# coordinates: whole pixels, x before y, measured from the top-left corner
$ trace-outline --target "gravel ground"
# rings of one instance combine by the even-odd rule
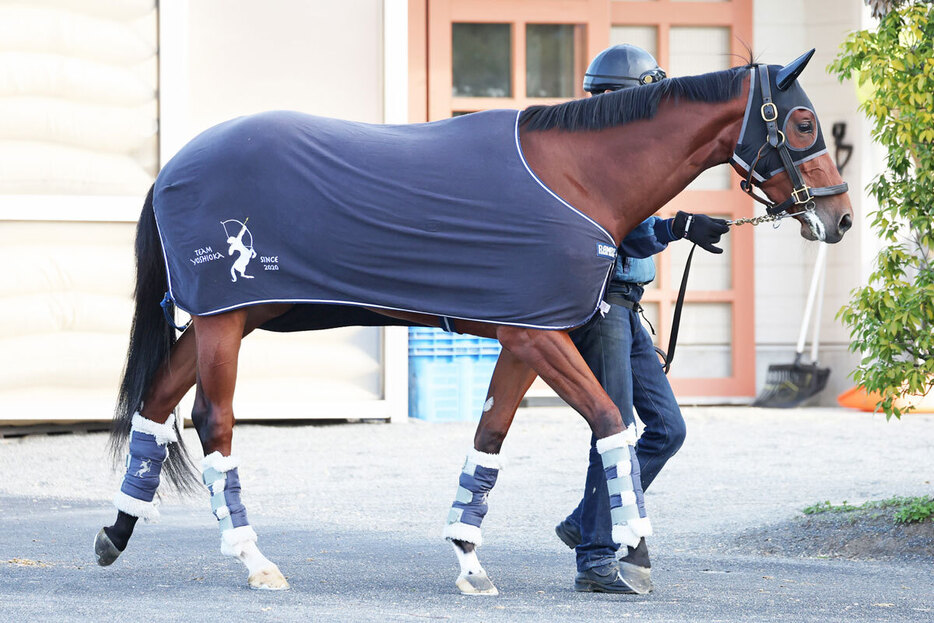
[[[861,562],[802,558],[800,550],[762,555],[755,539],[780,538],[803,507],[825,500],[855,504],[871,499],[929,494],[934,476],[934,416],[914,415],[893,423],[871,414],[837,409],[765,410],[717,407],[684,409],[689,433],[684,447],[655,482],[646,497],[656,534],[650,542],[657,591],[643,598],[573,593],[574,555],[555,538],[552,529],[576,503],[583,483],[589,434],[583,421],[568,408],[521,409],[503,452],[509,462],[491,495],[481,559],[503,595],[496,598],[468,598],[455,593],[456,560],[438,534],[456,487],[457,474],[472,438],[473,424],[381,424],[239,425],[234,436],[247,507],[265,553],[279,564],[294,587],[288,594],[247,592],[243,568],[219,555],[217,531],[206,499],[164,498],[161,524],[139,527],[125,555],[110,569],[95,567],[90,544],[98,527],[113,520],[109,500],[120,481],[105,458],[105,434],[36,435],[0,441],[0,620],[88,621],[106,604],[108,616],[119,620],[156,607],[167,621],[212,621],[233,609],[243,615],[230,620],[384,620],[580,621],[607,617],[652,620],[934,621],[934,591],[930,559]],[[185,437],[197,448],[194,431],[185,430]]]
[[[934,559],[934,520],[905,524],[896,523],[894,509],[879,510],[858,510],[842,512],[830,512],[812,516],[796,517],[784,522],[746,531],[735,540],[737,552],[760,553],[769,555],[826,558],[844,558],[852,560],[871,560],[931,563]]]

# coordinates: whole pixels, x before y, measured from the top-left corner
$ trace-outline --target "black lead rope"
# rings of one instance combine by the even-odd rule
[[[656,346],[656,350],[665,362],[663,366],[665,374],[668,374],[674,357],[679,330],[681,316],[693,254],[697,246],[695,243],[689,252],[684,271],[674,312],[670,334],[667,354]]]

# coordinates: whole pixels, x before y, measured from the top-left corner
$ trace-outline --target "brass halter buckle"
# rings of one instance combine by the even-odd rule
[[[793,189],[791,194],[794,200],[795,204],[806,204],[812,200],[812,196],[809,191],[809,187],[803,184],[802,187]],[[801,194],[804,194],[802,199]]]
[[[778,112],[777,107],[773,102],[764,103],[761,107],[760,112],[763,119],[767,122],[772,122],[776,121],[778,117]],[[767,107],[770,108],[771,116],[767,115],[766,110]]]

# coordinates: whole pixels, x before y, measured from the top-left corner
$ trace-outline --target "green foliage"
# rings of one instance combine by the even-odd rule
[[[829,512],[843,512],[855,510],[859,508],[848,504],[848,503],[845,499],[841,505],[832,505],[830,501],[828,500],[803,508],[802,512],[807,515],[818,514]]]
[[[934,191],[934,4],[918,0],[898,4],[880,19],[877,30],[851,32],[829,69],[841,80],[854,78],[868,96],[860,108],[873,124],[872,138],[887,149],[886,169],[869,184],[868,191],[877,200],[879,209],[871,214],[872,226],[886,245],[879,254],[868,284],[853,291],[850,302],[837,313],[851,333],[851,350],[863,353],[863,358],[853,377],[858,384],[883,396],[877,407],[889,418],[911,410],[897,407],[893,402],[899,397],[924,395],[934,387]]]
[[[926,496],[911,498],[907,499],[903,507],[896,512],[895,517],[896,523],[903,523],[922,522],[930,519],[934,519],[934,498]]]
[[[883,500],[868,501],[858,506],[851,505],[845,500],[839,505],[833,505],[829,500],[806,507],[801,511],[807,515],[813,515],[827,513],[841,513],[855,511],[864,511],[886,509],[895,509],[894,517],[895,523],[905,523],[922,522],[929,519],[934,519],[934,498],[929,496],[909,497],[896,496]]]

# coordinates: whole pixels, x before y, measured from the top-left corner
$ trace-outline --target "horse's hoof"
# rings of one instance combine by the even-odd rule
[[[259,571],[249,576],[248,581],[250,589],[263,590],[288,590],[290,586],[285,578],[281,573],[277,566],[274,565],[265,569]]]
[[[461,574],[456,581],[457,588],[464,594],[475,595],[498,595],[498,591],[484,570],[478,573]]]
[[[624,582],[638,594],[642,595],[647,594],[653,590],[653,584],[651,578],[651,569],[625,562],[619,560],[619,573]]]
[[[123,552],[115,546],[107,535],[103,527],[97,535],[95,539],[94,548],[95,554],[97,558],[97,563],[101,566],[108,566],[114,562],[120,555]]]

